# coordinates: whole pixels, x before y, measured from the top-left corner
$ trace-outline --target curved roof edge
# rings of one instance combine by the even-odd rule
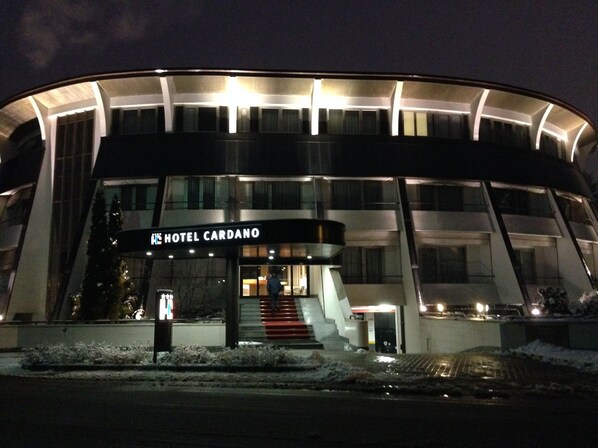
[[[569,103],[537,91],[499,83],[447,76],[416,74],[394,73],[318,71],[228,69],[206,68],[166,68],[162,69],[139,69],[120,71],[92,73],[68,78],[36,87],[16,94],[0,102],[0,109],[13,102],[29,96],[57,88],[84,82],[132,77],[155,76],[166,75],[170,76],[183,75],[220,75],[231,76],[235,75],[248,76],[273,76],[277,77],[286,76],[309,78],[364,79],[371,80],[416,81],[423,82],[451,84],[497,90],[521,95],[547,101],[571,111],[584,119],[597,131],[596,125],[588,115]]]

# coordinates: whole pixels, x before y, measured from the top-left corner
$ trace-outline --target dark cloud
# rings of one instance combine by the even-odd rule
[[[25,56],[32,68],[43,69],[52,63],[59,55],[66,56],[79,55],[88,50],[96,53],[110,46],[127,45],[150,38],[152,34],[168,25],[174,19],[189,20],[197,14],[198,6],[182,2],[185,6],[184,11],[180,10],[177,18],[176,7],[173,11],[166,3],[157,1],[85,0],[31,0],[26,3],[19,25],[19,43]]]
[[[503,2],[492,0],[193,0],[0,0],[0,98],[50,82],[93,73],[154,68],[212,68],[407,73],[457,77],[495,82],[542,92],[576,106],[596,121],[598,117],[598,59],[595,55],[598,44],[598,2],[591,0],[560,1],[552,0],[526,0]]]

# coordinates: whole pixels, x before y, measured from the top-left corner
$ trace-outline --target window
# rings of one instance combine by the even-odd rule
[[[529,149],[530,147],[529,127],[528,126],[515,123],[505,122],[486,118],[482,118],[480,122],[479,140],[509,146],[525,149]]]
[[[328,124],[327,129],[329,134],[378,134],[378,112],[374,110],[352,110],[330,109],[328,112]]]
[[[278,126],[278,110],[274,109],[262,109],[262,124],[261,128],[262,132],[278,132],[279,127]]]
[[[176,209],[201,210],[206,210],[219,208],[224,205],[224,198],[228,197],[226,182],[214,177],[174,177],[170,179],[167,198],[165,206],[168,210]]]
[[[561,140],[554,137],[545,133],[542,133],[540,143],[540,151],[548,155],[559,158],[564,158],[565,152],[564,144]]]
[[[466,265],[466,255],[465,247],[422,247],[420,250],[420,274],[422,283],[468,283]]]
[[[302,209],[302,183],[294,181],[257,181],[251,183],[250,201],[252,209],[270,209],[274,210],[295,209]]]
[[[457,139],[464,139],[468,138],[467,116],[460,114],[450,114],[434,113],[428,115],[432,120],[432,129],[431,134],[435,137]]]
[[[340,271],[342,280],[346,284],[378,284],[395,282],[400,276],[385,277],[385,247],[369,247],[347,246],[343,251]]]
[[[259,109],[255,107],[248,108],[239,108],[237,127],[237,132],[257,132],[259,128],[259,132],[279,132],[295,134],[301,132],[302,123],[301,118],[301,111],[297,109],[279,109],[267,108]]]
[[[591,225],[591,220],[588,216],[584,206],[581,200],[560,196],[557,199],[565,217],[567,219],[570,221],[575,222]]]
[[[393,193],[391,188],[392,184],[388,182],[373,180],[333,180],[331,183],[331,209],[340,210],[376,210],[393,209],[395,205]]]
[[[413,209],[418,210],[455,211],[463,211],[464,207],[463,194],[463,187],[458,186],[430,185],[421,184],[423,185],[419,185],[419,201],[415,203]]]
[[[5,205],[1,204],[5,197],[0,198],[0,227],[7,227],[25,224],[25,221],[28,216],[31,205],[31,199],[32,187],[27,187],[19,190],[6,199]]]
[[[428,136],[427,112],[402,111],[403,127],[403,135],[408,136]]]
[[[150,107],[152,108],[132,109],[112,109],[112,129],[111,133],[116,135],[121,134],[148,134],[160,132],[164,132],[164,111],[163,107]]]
[[[501,213],[532,216],[547,217],[554,216],[547,197],[545,193],[540,193],[519,189],[514,189],[496,188],[495,190]]]
[[[533,249],[514,249],[517,264],[515,267],[516,271],[520,273],[525,283],[530,284],[537,284],[537,279],[535,257],[535,253]]]
[[[153,184],[134,184],[132,185],[113,185],[105,187],[105,195],[107,203],[109,204],[115,195],[119,198],[122,211],[134,211],[153,210],[155,199],[157,192],[157,185]]]

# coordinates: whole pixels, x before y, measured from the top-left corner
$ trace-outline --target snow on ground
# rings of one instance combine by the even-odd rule
[[[300,356],[299,366],[305,366],[305,369],[244,369],[233,372],[207,368],[186,370],[185,366],[175,370],[145,369],[102,370],[102,366],[94,366],[93,370],[62,371],[58,370],[35,371],[22,369],[23,353],[0,353],[0,375],[36,378],[48,378],[82,380],[116,381],[122,385],[137,387],[190,387],[342,390],[381,393],[385,395],[423,395],[448,398],[467,397],[497,400],[520,394],[540,396],[588,396],[598,397],[598,383],[594,386],[592,381],[576,384],[557,384],[534,380],[533,385],[525,382],[518,383],[490,378],[483,372],[467,376],[449,378],[401,371],[394,356],[377,356],[375,364],[364,363],[369,353],[355,353],[347,358],[344,354],[343,359],[352,359],[353,363],[335,359],[333,355],[318,351]],[[598,374],[598,352],[573,350],[552,346],[538,341],[503,354],[506,356],[516,356],[530,358],[559,365],[570,366],[589,373]]]
[[[598,374],[598,351],[590,350],[573,350],[566,348],[552,345],[538,341],[535,341],[527,345],[515,349],[509,350],[508,354],[523,357],[527,357],[556,365],[569,366],[585,372]]]

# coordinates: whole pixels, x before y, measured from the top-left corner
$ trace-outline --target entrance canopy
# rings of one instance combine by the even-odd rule
[[[159,259],[185,259],[215,257],[227,257],[235,255],[247,263],[327,264],[345,248],[344,224],[335,221],[302,219],[285,219],[281,220],[252,221],[177,227],[160,227],[122,231],[117,234],[118,251],[121,255],[136,258]]]

